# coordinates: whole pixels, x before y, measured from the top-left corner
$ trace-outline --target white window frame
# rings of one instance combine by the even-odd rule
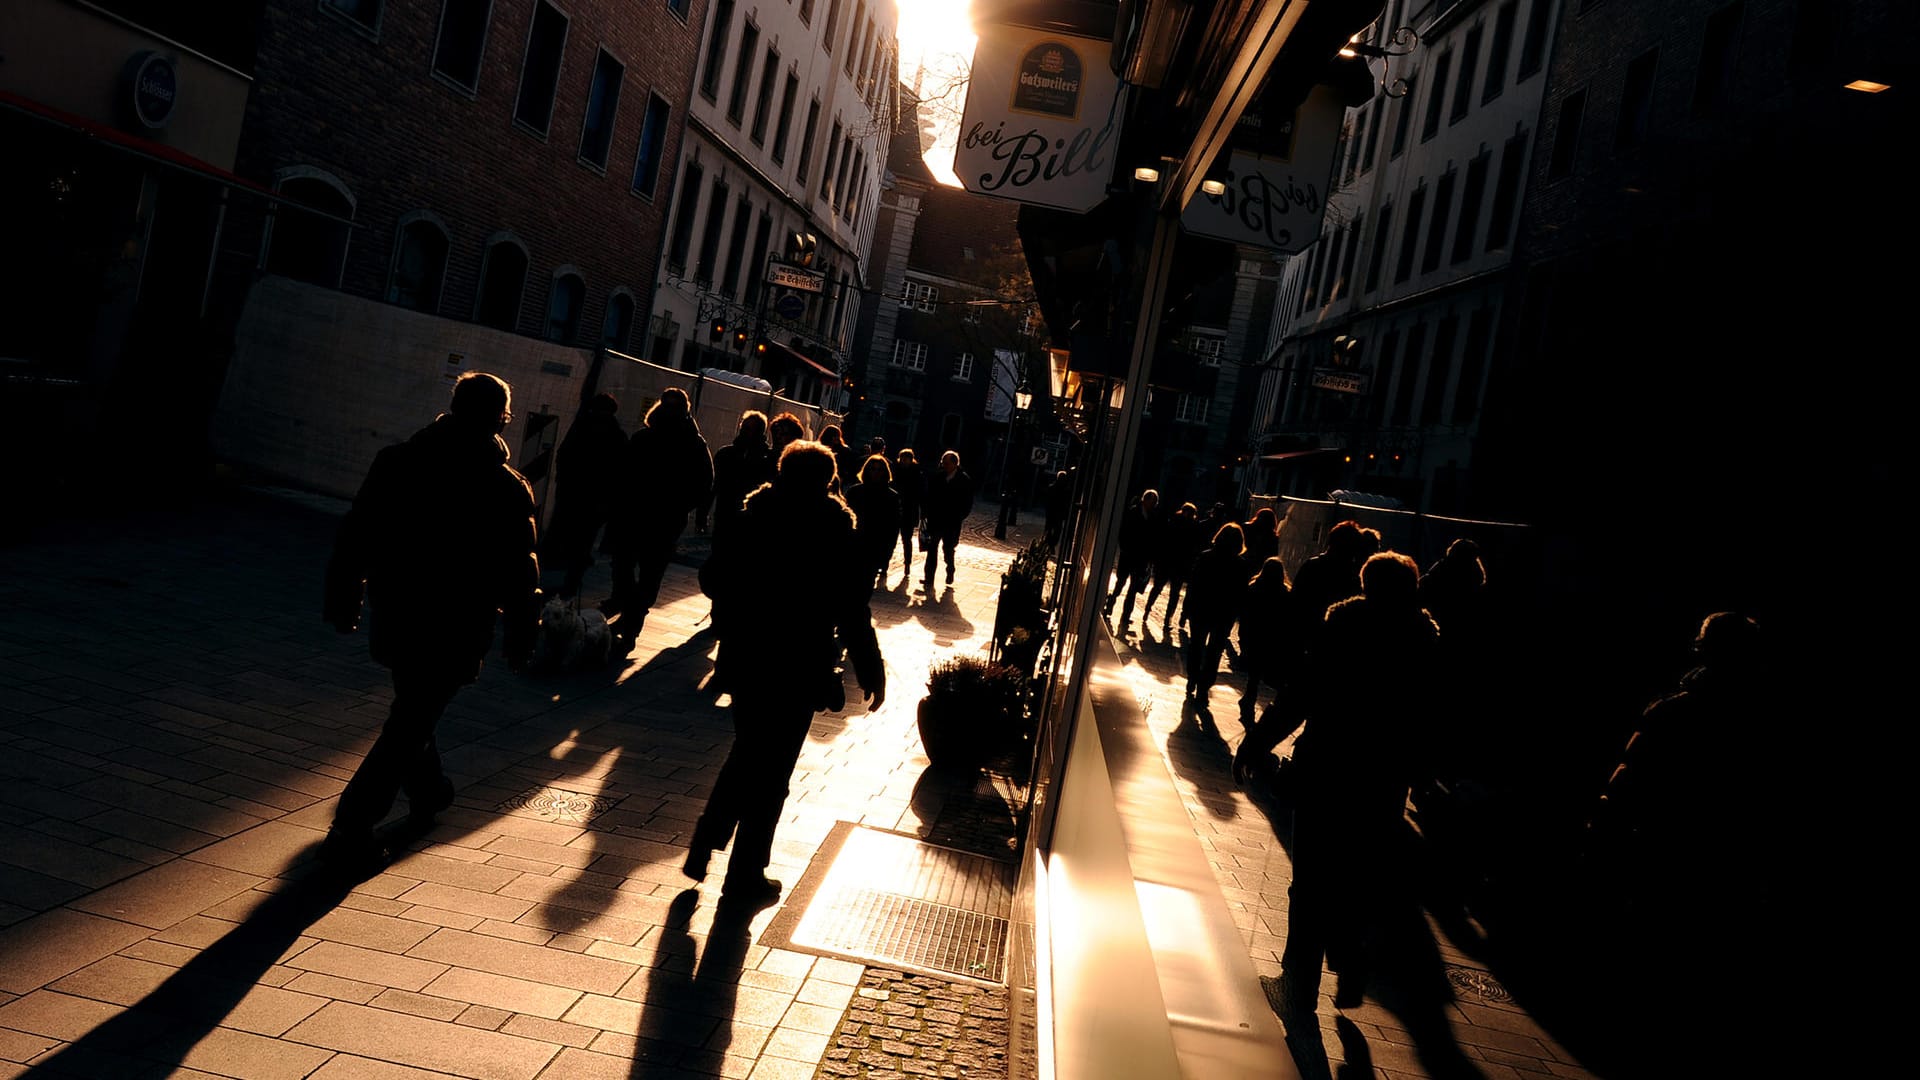
[[[930,284],[911,281],[907,281],[904,287],[900,303],[901,308],[909,308],[928,313],[933,313],[938,296],[938,288]]]
[[[955,359],[951,380],[955,382],[968,383],[973,382],[974,357],[971,352],[962,352]]]
[[[1191,351],[1196,355],[1203,366],[1214,367],[1221,366],[1225,341],[1225,337],[1208,334],[1198,333],[1192,336]]]
[[[1202,424],[1206,423],[1210,405],[1210,399],[1202,395],[1187,393],[1180,393],[1176,403],[1174,422]]]
[[[924,373],[929,346],[923,343],[899,339],[895,343],[890,365]]]

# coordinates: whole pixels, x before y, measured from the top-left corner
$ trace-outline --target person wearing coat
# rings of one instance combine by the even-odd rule
[[[1163,628],[1163,638],[1170,639],[1184,588],[1191,575],[1193,563],[1202,545],[1203,538],[1196,505],[1189,502],[1182,504],[1166,522],[1153,560],[1152,581],[1144,608],[1143,625],[1148,622],[1155,602],[1164,588],[1169,593]]]
[[[600,393],[591,400],[562,440],[556,452],[555,505],[549,536],[555,555],[566,573],[559,594],[570,599],[578,595],[586,572],[594,565],[593,545],[610,516],[617,493],[627,437],[617,418],[618,401],[612,394]]]
[[[731,841],[721,905],[759,907],[778,898],[782,883],[764,875],[790,780],[816,711],[845,708],[844,681],[838,665],[843,645],[871,713],[885,700],[885,670],[868,603],[872,576],[855,543],[855,517],[842,499],[829,490],[837,468],[830,450],[817,442],[799,441],[784,450],[775,480],[749,496],[739,526],[718,538],[731,568],[714,599],[730,628],[721,642],[715,671],[730,689],[735,739],[691,836],[683,872],[696,880],[705,879],[711,855]]]
[[[667,566],[688,523],[688,517],[708,504],[712,492],[713,464],[707,445],[690,413],[688,396],[677,388],[668,388],[647,414],[643,426],[629,439],[615,521],[613,594],[602,608],[609,616],[616,636],[630,648],[656,599]]]
[[[1277,516],[1271,507],[1261,507],[1243,526],[1247,542],[1246,559],[1249,580],[1262,569],[1266,559],[1277,554],[1279,549],[1279,525]]]
[[[716,538],[742,514],[745,496],[773,479],[776,466],[773,450],[768,440],[768,417],[758,410],[748,410],[741,415],[733,441],[713,453],[713,498],[712,535]]]
[[[911,448],[902,448],[896,457],[893,467],[893,485],[900,498],[899,536],[906,576],[911,576],[914,553],[914,536],[920,526],[925,496],[925,482],[922,468]],[[891,546],[888,553],[891,560]]]
[[[962,469],[958,453],[949,449],[941,455],[938,471],[928,478],[923,507],[928,535],[923,586],[929,592],[933,590],[938,557],[944,552],[946,560],[945,582],[950,585],[954,582],[956,570],[954,560],[960,534],[966,518],[972,511],[974,496],[974,480]]]
[[[1239,621],[1239,645],[1242,668],[1246,675],[1246,688],[1240,700],[1240,711],[1243,724],[1251,724],[1257,706],[1262,682],[1274,688],[1277,696],[1271,708],[1282,708],[1280,698],[1298,662],[1298,616],[1292,609],[1290,588],[1283,558],[1272,556],[1266,559],[1250,583]]]
[[[1233,626],[1241,611],[1248,583],[1243,564],[1244,541],[1240,524],[1228,521],[1213,538],[1211,545],[1197,556],[1188,590],[1187,611],[1192,623],[1191,636],[1187,639],[1188,683],[1186,697],[1193,706],[1204,709],[1210,690],[1218,679],[1220,662]]]
[[[533,648],[540,600],[534,499],[526,480],[508,464],[509,450],[500,435],[511,418],[511,389],[501,378],[483,372],[468,372],[456,380],[449,411],[405,441],[378,452],[338,531],[325,576],[322,617],[341,634],[355,632],[366,607],[371,657],[392,671],[393,700],[380,734],[343,791],[320,855],[330,863],[364,863],[380,855],[374,829],[404,790],[414,824],[427,823],[453,800],[454,788],[442,770],[435,733],[441,715],[459,688],[476,680],[503,618],[502,652],[511,669],[524,669]]]
[[[870,568],[867,577],[870,588],[884,579],[901,518],[900,497],[891,484],[891,472],[884,455],[876,454],[867,458],[860,470],[858,480],[846,489],[845,500],[856,516],[856,542],[862,562]]]
[[[1128,633],[1135,601],[1141,591],[1148,587],[1150,570],[1164,534],[1164,524],[1158,509],[1159,497],[1157,490],[1148,488],[1122,513],[1118,536],[1114,586],[1105,599],[1104,614],[1111,617],[1115,601],[1124,595],[1121,615],[1116,629],[1122,637]]]

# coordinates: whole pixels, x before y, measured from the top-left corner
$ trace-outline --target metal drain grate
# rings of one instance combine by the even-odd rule
[[[1505,1003],[1513,1001],[1512,994],[1490,974],[1477,969],[1448,964],[1446,968],[1446,975],[1449,982],[1455,989],[1472,995],[1486,1001]]]
[[[610,797],[549,787],[538,787],[508,799],[497,807],[499,811],[521,817],[528,817],[549,821],[583,824],[612,808],[619,800]]]
[[[803,921],[793,940],[825,950],[857,955],[885,963],[997,982],[1003,979],[1008,922],[1003,918],[870,889],[857,889],[829,898],[830,917],[816,920],[823,925],[811,927],[812,918]]]
[[[923,842],[911,837],[848,824],[824,869],[818,859],[795,892],[809,897],[796,921],[779,930],[788,946],[926,973],[997,982],[1004,980],[1015,868],[1013,864]]]

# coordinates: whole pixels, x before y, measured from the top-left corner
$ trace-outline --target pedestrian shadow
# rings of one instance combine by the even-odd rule
[[[731,1042],[741,978],[752,939],[752,921],[757,909],[723,904],[716,909],[703,942],[697,939],[692,928],[700,893],[691,887],[675,895],[656,941],[654,966],[648,968],[629,1075],[632,1080],[679,1080],[692,1072],[736,1075],[724,1069],[725,1050]]]
[[[956,600],[952,586],[942,586],[936,591],[910,598],[906,608],[906,616],[920,623],[929,631],[936,646],[950,646],[972,637],[976,631],[976,625],[967,618]]]
[[[942,766],[929,765],[915,782],[907,807],[919,824],[913,831],[924,842],[1002,860],[1015,852],[1023,832],[1020,810],[1016,809],[1017,787],[1011,775],[1000,770],[1009,763],[1005,758],[982,767]]]
[[[1176,775],[1190,784],[1194,796],[1215,820],[1224,821],[1236,819],[1241,811],[1229,792],[1233,790],[1232,769],[1233,752],[1206,706],[1188,701],[1183,703],[1180,723],[1167,734],[1166,745],[1167,758]]]
[[[267,971],[299,949],[302,933],[340,905],[356,887],[382,870],[374,864],[353,872],[339,872],[313,863],[317,843],[295,854],[275,875],[281,884],[231,930],[203,948],[142,998],[32,1065],[22,1075],[139,1078],[174,1075],[194,1048],[258,988]]]

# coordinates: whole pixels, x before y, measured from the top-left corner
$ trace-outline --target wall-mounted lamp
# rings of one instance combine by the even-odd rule
[[[1133,171],[1134,179],[1149,183],[1157,183],[1161,177],[1158,169],[1150,166],[1138,166]]]
[[[1857,79],[1845,84],[1843,88],[1872,94],[1876,94],[1889,89],[1891,85],[1865,79]]]
[[[1390,97],[1404,97],[1409,89],[1405,79],[1392,77],[1392,59],[1410,54],[1419,45],[1419,34],[1409,26],[1402,26],[1395,30],[1379,44],[1361,42],[1357,33],[1337,54],[1346,58],[1364,57],[1383,60],[1382,91]]]
[[[1202,181],[1200,188],[1203,193],[1209,196],[1218,197],[1224,195],[1227,190],[1227,185],[1223,180],[1209,178]]]

